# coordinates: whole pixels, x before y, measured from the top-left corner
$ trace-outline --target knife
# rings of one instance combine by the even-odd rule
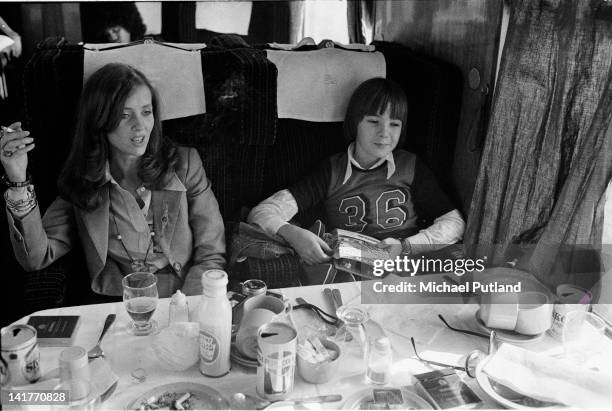
[[[328,300],[331,304],[332,309],[335,315],[335,311],[337,310],[336,302],[334,297],[332,293],[332,289],[328,288],[325,288],[323,291],[324,295]]]
[[[335,309],[337,310],[339,307],[343,306],[343,303],[340,290],[338,289],[333,289],[332,292],[332,296],[334,299],[336,305]]]
[[[326,288],[324,291],[325,293],[332,302],[336,315],[338,310],[343,304],[341,293],[339,289],[332,289]],[[353,337],[351,333],[347,333],[344,338],[346,342],[352,341]],[[338,329],[344,326],[344,322],[338,316],[338,321],[337,325]]]

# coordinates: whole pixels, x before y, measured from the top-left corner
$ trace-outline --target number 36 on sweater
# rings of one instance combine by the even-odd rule
[[[406,194],[399,189],[382,192],[376,199],[374,203],[374,210],[367,210],[367,203],[362,195],[351,196],[342,200],[339,207],[339,212],[347,216],[347,222],[344,227],[355,232],[362,232],[368,223],[366,220],[366,215],[371,216],[379,227],[383,229],[389,229],[402,226],[407,217],[406,213],[400,206],[406,202]]]

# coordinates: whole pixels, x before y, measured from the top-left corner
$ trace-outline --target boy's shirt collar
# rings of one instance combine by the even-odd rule
[[[348,158],[345,176],[343,180],[342,184],[344,184],[348,181],[352,174],[352,165],[362,170],[366,170],[355,159],[354,156],[355,143],[354,142],[349,145],[347,149],[347,154]],[[385,157],[380,159],[374,164],[370,167],[367,170],[377,168],[385,162],[387,162],[387,180],[395,173],[396,166],[395,165],[393,153],[391,153]]]

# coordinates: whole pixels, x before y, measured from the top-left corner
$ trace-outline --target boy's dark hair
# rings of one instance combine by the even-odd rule
[[[351,96],[344,119],[343,127],[345,139],[349,142],[356,140],[358,125],[365,115],[376,115],[385,111],[389,105],[391,118],[401,120],[402,124],[400,137],[396,148],[402,147],[406,133],[408,105],[406,94],[400,86],[395,82],[388,79],[378,77],[372,78],[361,83]]]
[[[110,146],[107,135],[118,127],[126,100],[136,87],[145,86],[151,91],[154,121],[148,144],[140,163],[139,176],[146,188],[157,189],[164,187],[177,167],[178,155],[176,146],[169,140],[163,137],[159,112],[159,99],[156,92],[144,74],[129,65],[113,63],[104,66],[91,75],[84,86],[78,107],[77,118],[73,143],[68,157],[60,175],[58,183],[59,192],[62,197],[79,208],[90,211],[99,206],[102,200],[101,189],[106,182],[106,167],[109,160]]]

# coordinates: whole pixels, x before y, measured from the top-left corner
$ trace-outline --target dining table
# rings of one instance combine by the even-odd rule
[[[324,291],[328,288],[339,290],[344,304],[361,304],[370,315],[365,327],[367,336],[387,335],[391,342],[393,357],[389,385],[395,387],[414,387],[414,375],[438,369],[417,359],[411,341],[413,337],[421,357],[444,363],[460,365],[467,354],[475,350],[488,351],[489,339],[453,330],[441,320],[440,315],[454,328],[477,331],[483,331],[475,315],[479,307],[475,299],[449,302],[442,299],[407,303],[368,303],[362,301],[362,288],[372,289],[372,280],[285,288],[273,290],[295,305],[297,297],[329,313],[334,313],[334,307]],[[169,371],[161,365],[151,347],[156,335],[136,336],[127,332],[131,321],[122,302],[55,308],[36,312],[31,315],[78,315],[82,319],[73,344],[88,349],[95,346],[106,318],[110,314],[116,314],[116,320],[108,331],[102,343],[106,361],[118,378],[116,389],[101,405],[101,409],[124,409],[136,398],[160,385],[176,382],[200,383],[213,388],[228,398],[238,392],[256,396],[256,369],[232,363],[230,373],[218,378],[207,377],[200,373],[199,366],[195,365],[184,371]],[[294,388],[290,398],[335,394],[343,395],[343,401],[312,405],[318,409],[344,409],[347,399],[360,390],[376,387],[368,383],[363,373],[339,376],[325,383],[313,384],[305,382],[296,371]],[[557,356],[562,350],[561,343],[547,334],[522,344],[524,348]],[[300,309],[291,311],[291,318],[298,331],[324,324],[312,310]],[[502,407],[481,388],[477,380],[460,371],[459,376],[482,400],[481,408],[494,409]],[[43,374],[58,367],[58,356],[65,347],[40,347],[40,364]],[[169,298],[159,299],[153,318],[161,330],[169,324]],[[189,312],[196,312],[201,296],[188,296]],[[143,372],[142,378],[134,378],[134,369]],[[24,324],[29,320],[27,315],[14,323]]]

